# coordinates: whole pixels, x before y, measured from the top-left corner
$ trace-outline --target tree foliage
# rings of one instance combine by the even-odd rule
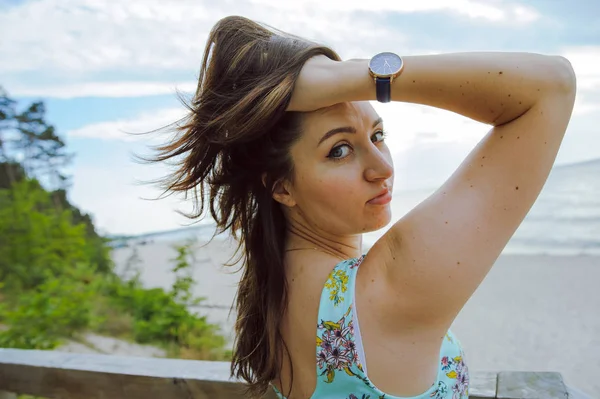
[[[97,234],[91,217],[70,204],[67,198],[68,178],[62,170],[72,158],[54,127],[45,121],[45,104],[35,101],[19,111],[17,103],[0,86],[0,325],[0,347],[53,349],[65,339],[87,330],[107,332],[116,324],[115,319],[126,320],[118,333],[140,342],[162,345],[181,355],[194,358],[221,359],[228,355],[223,349],[225,342],[217,327],[189,311],[189,306],[202,301],[191,294],[194,283],[190,270],[193,262],[191,243],[176,246],[177,255],[173,269],[175,283],[169,291],[144,288],[140,282],[139,264],[125,276],[115,274],[106,239]]]

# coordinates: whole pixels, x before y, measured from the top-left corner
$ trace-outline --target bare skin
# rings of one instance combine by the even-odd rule
[[[392,86],[392,99],[443,108],[491,125],[492,129],[472,151],[456,171],[437,191],[402,218],[372,247],[359,269],[356,285],[356,308],[360,322],[369,378],[380,390],[396,396],[415,396],[427,390],[435,379],[439,349],[444,335],[459,312],[486,275],[538,196],[556,157],[573,109],[576,83],[570,64],[563,58],[521,53],[469,53],[404,57],[405,69]],[[320,294],[327,276],[340,260],[361,256],[361,234],[384,227],[391,219],[389,204],[374,204],[368,201],[392,186],[393,168],[389,152],[379,133],[382,127],[374,110],[367,101],[375,100],[374,84],[367,72],[368,60],[333,62],[321,56],[306,62],[288,109],[307,112],[302,137],[292,149],[295,171],[294,182],[283,182],[273,197],[284,206],[290,228],[287,240],[286,270],[289,287],[289,305],[282,321],[282,334],[290,352],[294,370],[293,385],[286,356],[281,373],[282,389],[291,399],[310,398],[316,384],[315,339]],[[329,129],[351,126],[357,133],[338,133],[318,144]]]

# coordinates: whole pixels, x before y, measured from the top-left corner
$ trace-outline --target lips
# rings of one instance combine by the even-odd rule
[[[367,203],[374,205],[384,205],[390,202],[391,200],[391,194],[389,189],[383,189],[379,194],[368,201]]]
[[[374,199],[380,197],[388,193],[389,193],[389,189],[387,188],[383,190],[376,196],[371,199]]]

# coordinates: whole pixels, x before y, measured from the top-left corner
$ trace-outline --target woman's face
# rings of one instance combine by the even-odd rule
[[[288,216],[295,220],[300,220],[321,232],[333,235],[353,235],[376,230],[386,226],[391,218],[390,202],[393,182],[393,164],[389,150],[384,140],[383,123],[369,102],[355,102],[340,104],[324,109],[309,113],[304,116],[302,127],[303,131],[301,138],[290,148],[294,167],[294,181],[285,185],[289,196]]]

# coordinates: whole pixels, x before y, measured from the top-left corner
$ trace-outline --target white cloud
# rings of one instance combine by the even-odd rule
[[[495,22],[516,23],[528,23],[536,21],[540,16],[538,12],[531,7],[525,5],[504,3],[495,5],[487,2],[472,0],[456,0],[452,1],[442,0],[431,0],[409,1],[387,0],[378,1],[375,8],[372,3],[361,0],[330,0],[326,1],[316,0],[304,0],[300,5],[304,7],[317,7],[321,10],[365,11],[370,12],[376,11],[381,13],[388,12],[408,13],[446,11],[452,12],[472,18],[480,18]],[[300,2],[282,2],[278,0],[250,0],[253,4],[283,7],[290,9],[297,9]]]
[[[600,111],[600,102],[588,101],[583,94],[579,94],[576,99],[573,115],[576,116],[584,115],[596,112],[596,111]]]
[[[530,7],[521,5],[515,5],[510,8],[510,10],[516,18],[516,21],[522,23],[530,23],[538,20],[541,16],[536,10]],[[510,11],[509,14],[510,16]]]
[[[571,63],[576,74],[577,78],[578,93],[574,111],[574,115],[578,116],[600,111],[600,103],[598,99],[600,95],[600,70],[598,66],[600,65],[600,46],[574,46],[565,49],[562,53]]]
[[[192,93],[196,91],[197,82],[179,82],[121,81],[119,82],[93,82],[71,83],[58,85],[52,84],[41,86],[11,86],[10,94],[14,96],[25,96],[68,99],[86,97],[91,97],[104,98],[108,97],[119,98],[136,97],[158,95],[172,95],[177,91],[187,93]]]
[[[198,62],[207,34],[216,17],[215,12],[198,1],[184,0],[166,3],[156,0],[137,0],[125,2],[109,2],[93,0],[42,0],[28,2],[10,8],[0,16],[0,25],[4,31],[11,32],[11,40],[3,41],[0,56],[4,61],[0,67],[0,71],[55,70],[75,73],[124,68],[131,70],[144,66],[156,69],[165,68],[178,68]]]
[[[401,153],[419,146],[426,146],[433,143],[464,143],[468,145],[476,143],[490,128],[486,125],[472,120],[452,112],[435,108],[412,104],[386,104],[372,103],[375,108],[384,121],[385,128],[388,132],[387,140],[391,149],[395,153]]]
[[[133,135],[139,133],[143,133],[152,131],[170,124],[176,122],[186,115],[186,108],[172,108],[151,112],[143,113],[134,117],[129,118],[90,124],[67,132],[68,137],[88,138],[106,140],[133,141],[143,140],[148,141],[151,136],[141,135]]]
[[[442,11],[509,24],[533,22],[540,15],[532,8],[514,3],[491,3],[478,0],[437,0],[403,1],[387,0],[378,3],[376,8],[361,0],[333,0],[329,1],[307,0],[288,2],[276,0],[245,0],[232,3],[189,0],[166,2],[159,0],[131,0],[124,2],[110,2],[94,0],[40,0],[26,2],[9,8],[0,15],[0,29],[5,37],[9,31],[11,40],[4,40],[0,46],[0,73],[41,71],[74,81],[87,78],[87,74],[103,72],[141,72],[171,70],[194,71],[198,68],[209,30],[219,18],[233,14],[243,15],[333,46],[345,56],[368,55],[382,48],[403,48],[407,51],[406,40],[398,31],[398,27],[381,24],[381,13],[397,12],[402,13]]]
[[[600,46],[575,46],[567,48],[563,51],[563,55],[570,61],[577,76],[578,86],[578,90],[600,90]]]
[[[0,72],[51,71],[66,74],[72,79],[87,73],[107,71],[133,71],[190,70],[195,71],[200,63],[208,33],[217,20],[231,14],[243,15],[313,39],[322,38],[331,44],[336,43],[347,49],[360,45],[363,39],[384,36],[385,29],[363,17],[350,19],[349,14],[342,11],[316,12],[310,9],[299,9],[292,15],[278,4],[272,8],[268,6],[259,7],[247,1],[239,1],[234,4],[191,0],[182,0],[166,3],[159,0],[133,0],[125,2],[107,2],[92,0],[40,0],[12,7],[0,16],[0,30],[10,32],[11,40],[3,41],[0,47]]]
[[[154,201],[161,193],[157,187],[145,184],[138,184],[139,181],[148,181],[162,176],[167,169],[153,166],[124,163],[107,162],[106,166],[87,166],[75,168],[73,175],[73,187],[69,193],[70,200],[85,212],[91,213],[94,217],[94,224],[100,231],[111,234],[139,234],[156,231],[174,229],[184,227],[189,224],[190,220],[176,213],[175,210],[192,211],[191,203],[187,201],[182,201],[180,197],[173,196]]]

